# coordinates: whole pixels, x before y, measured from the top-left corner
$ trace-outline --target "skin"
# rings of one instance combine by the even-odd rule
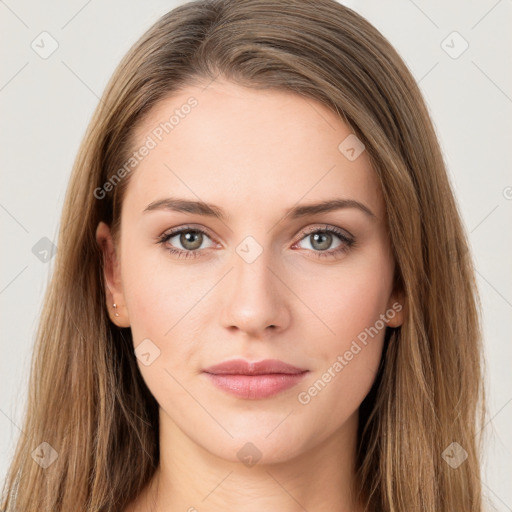
[[[193,95],[199,104],[136,166],[127,189],[121,212],[121,234],[118,246],[113,244],[108,225],[99,223],[96,239],[104,251],[107,306],[112,322],[131,329],[135,348],[148,337],[161,354],[147,366],[137,359],[141,374],[160,406],[160,464],[152,481],[125,511],[280,511],[361,510],[354,496],[354,466],[359,406],[371,388],[381,358],[385,328],[381,329],[308,404],[301,404],[298,399],[348,349],[357,336],[402,298],[392,288],[394,264],[386,228],[385,207],[377,179],[365,150],[352,162],[337,147],[352,131],[336,114],[318,102],[285,91],[249,89],[218,79],[205,88],[192,85],[157,104],[135,132],[134,147],[139,148],[150,133]],[[252,361],[273,358],[310,370],[301,383],[270,398],[255,400],[237,398],[213,386],[201,370],[209,366],[235,357]],[[228,218],[223,221],[209,216],[166,210],[143,211],[151,202],[171,196],[208,202],[223,208]],[[373,217],[354,207],[291,219],[284,214],[287,208],[337,198],[358,200],[373,212]],[[163,245],[155,241],[172,228],[188,226],[206,231],[195,258],[179,258],[168,251],[169,246],[189,252],[193,244],[176,235]],[[317,228],[321,235],[325,226],[338,228],[357,241],[350,247],[333,233],[331,242],[314,241],[314,233],[305,233],[306,228]],[[250,264],[235,251],[250,234],[263,252]],[[236,454],[249,441],[262,455],[254,466],[244,465]],[[402,324],[403,312],[398,312],[386,323],[394,328]],[[322,258],[318,254],[342,247],[348,250]],[[113,302],[119,315],[114,317]]]

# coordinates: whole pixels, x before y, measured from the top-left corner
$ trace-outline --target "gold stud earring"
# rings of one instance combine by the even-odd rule
[[[117,304],[115,303],[113,303],[113,307],[115,312],[115,317],[119,317],[119,312],[118,314],[116,307],[117,309]]]

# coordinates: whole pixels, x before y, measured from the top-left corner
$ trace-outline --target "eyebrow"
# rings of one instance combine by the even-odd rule
[[[217,218],[223,221],[227,221],[228,217],[222,208],[206,202],[200,201],[195,201],[171,197],[155,201],[149,204],[142,213],[145,213],[156,210],[167,210],[188,213]],[[292,219],[296,219],[311,215],[349,208],[357,208],[371,218],[376,218],[376,215],[364,204],[352,199],[332,199],[319,202],[292,207],[286,210],[284,217],[289,217]]]

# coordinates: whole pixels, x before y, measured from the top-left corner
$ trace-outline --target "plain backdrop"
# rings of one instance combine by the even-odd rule
[[[109,77],[125,52],[158,17],[184,1],[89,0],[50,1],[0,0],[0,125],[1,157],[0,222],[2,233],[0,289],[1,332],[0,355],[0,476],[3,480],[18,437],[26,398],[31,353],[42,299],[52,268],[52,243],[58,247],[57,233],[62,203],[77,149]],[[345,3],[373,23],[399,51],[420,85],[433,119],[473,250],[482,301],[488,380],[489,415],[486,430],[483,488],[498,511],[512,511],[512,412],[511,329],[512,309],[511,246],[512,176],[511,170],[512,120],[512,58],[512,0],[482,0],[478,2],[402,0],[356,0]]]

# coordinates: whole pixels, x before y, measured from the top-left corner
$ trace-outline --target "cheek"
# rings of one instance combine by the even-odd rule
[[[298,286],[301,298],[309,307],[316,318],[311,317],[311,321],[319,325],[318,333],[325,332],[325,343],[335,351],[341,350],[361,333],[378,323],[376,327],[383,331],[382,321],[378,322],[380,315],[385,314],[391,292],[392,270],[389,261],[382,257],[378,253],[348,261],[346,265],[342,264],[337,268],[332,267],[317,274],[314,278],[302,279]]]
[[[356,396],[359,387],[364,394],[368,390],[379,366],[386,326],[381,317],[386,311],[386,290],[377,288],[375,281],[369,275],[362,275],[358,278],[352,274],[350,280],[340,280],[340,287],[335,280],[331,282],[329,292],[321,296],[315,291],[318,315],[328,328],[318,327],[317,332],[321,329],[325,334],[315,337],[315,346],[308,349],[312,360],[316,360],[316,377],[325,373],[325,381],[335,383],[333,389],[338,388],[351,396]],[[313,323],[310,328],[305,327],[305,331],[314,334]],[[315,325],[319,323],[315,318]]]
[[[369,392],[375,380],[382,354],[384,331],[366,345],[357,342],[344,351],[340,351],[323,370],[314,375],[307,385],[300,389],[297,398],[302,410],[303,418],[311,425],[311,429],[319,436],[325,436],[335,431],[357,413],[361,404]],[[322,417],[322,421],[317,420]]]
[[[382,253],[376,251],[365,258],[351,261],[326,275],[315,280],[301,283],[304,296],[325,326],[321,326],[317,318],[313,319],[318,332],[326,333],[315,337],[315,346],[307,348],[309,360],[315,361],[315,370],[308,381],[299,391],[298,399],[301,404],[311,406],[311,412],[315,411],[319,414],[326,414],[329,409],[333,413],[331,417],[335,423],[353,414],[369,391],[374,381],[381,359],[384,338],[387,326],[380,316],[385,314],[391,289],[392,266]],[[311,328],[304,330],[313,334],[312,323]]]
[[[198,320],[192,307],[197,300],[197,294],[183,283],[183,274],[179,269],[163,268],[162,262],[152,259],[151,255],[134,253],[124,259],[123,272],[124,294],[129,315],[131,332],[138,366],[146,385],[161,407],[167,410],[171,405],[168,398],[172,396],[172,404],[188,404],[191,398],[179,383],[184,381],[183,368],[191,369],[197,366],[196,357],[197,345],[195,341],[198,327],[194,322]]]
[[[167,321],[166,317],[161,315],[162,301],[165,298],[161,292],[165,282],[154,270],[140,262],[140,266],[135,262],[129,262],[125,260],[126,263],[123,267],[123,272],[124,296],[129,316],[130,323],[135,345],[143,338],[160,338],[169,329],[170,325],[166,327]]]
[[[317,338],[315,347],[309,350],[311,360],[315,360],[315,366],[311,376],[297,391],[297,401],[301,404],[303,417],[318,436],[333,432],[355,414],[374,383],[381,360],[386,327],[380,317],[385,311],[385,294],[375,288],[375,284],[368,279],[360,278],[335,293],[332,302],[326,301],[321,311],[325,322],[335,334]]]
[[[154,374],[156,370],[182,373],[183,368],[197,367],[196,357],[198,333],[201,329],[201,299],[211,285],[211,278],[194,275],[197,285],[192,285],[190,281],[192,272],[186,272],[183,266],[169,264],[162,248],[151,248],[143,250],[126,251],[122,267],[123,290],[135,349],[143,342],[149,339],[153,345],[147,345],[159,355],[149,368],[139,362],[139,367],[150,388],[152,383],[158,387],[159,383]],[[126,238],[127,246],[130,241]]]
[[[189,298],[192,294],[191,286],[186,286],[183,269],[178,266],[172,266],[166,261],[165,252],[160,246],[141,248],[141,242],[135,240],[131,241],[128,234],[125,239],[126,246],[122,258],[122,272],[123,290],[135,345],[140,337],[152,337],[163,340],[171,337],[169,331],[186,312],[186,305],[190,302]]]

